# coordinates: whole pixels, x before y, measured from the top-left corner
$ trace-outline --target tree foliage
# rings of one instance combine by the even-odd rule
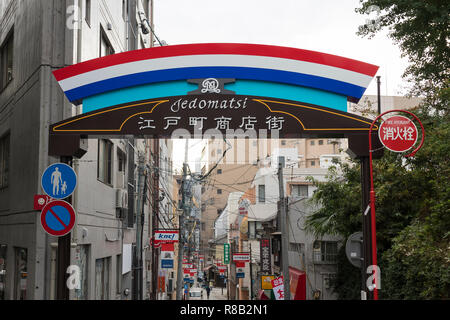
[[[400,48],[403,55],[407,57],[410,63],[404,74],[408,78],[415,84],[414,93],[426,96],[430,98],[434,95],[435,90],[448,87],[448,81],[450,74],[450,46],[449,42],[450,20],[450,2],[445,0],[360,0],[362,6],[354,10],[362,14],[369,14],[375,9],[379,14],[374,21],[359,27],[358,35],[373,37],[376,33],[385,28],[389,29],[389,35]],[[440,102],[436,101],[436,106],[444,107]]]
[[[390,37],[394,40],[411,63],[404,75],[414,83],[412,94],[424,96],[424,103],[413,111],[421,120],[426,132],[425,144],[414,157],[405,159],[402,155],[386,151],[383,158],[374,161],[374,182],[376,194],[377,247],[381,273],[381,299],[450,299],[450,114],[450,63],[449,36],[450,2],[437,0],[361,0],[361,7],[355,10],[366,15],[376,6],[381,10],[376,24],[361,26],[358,33],[363,36],[372,36],[384,28],[388,28]],[[346,239],[349,235],[362,229],[360,170],[358,162],[347,164],[338,163],[330,169],[327,182],[312,181],[318,187],[311,201],[322,206],[306,220],[307,229],[319,236],[326,233],[342,235]],[[333,287],[341,299],[358,299],[361,285],[361,271],[349,264],[342,249],[338,261],[338,273]]]

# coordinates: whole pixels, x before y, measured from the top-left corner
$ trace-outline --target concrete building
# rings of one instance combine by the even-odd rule
[[[319,181],[325,181],[326,169],[316,168],[284,168],[283,173],[285,194],[288,198],[288,214],[289,266],[293,267],[306,273],[306,299],[333,299],[337,298],[331,291],[330,280],[336,272],[336,259],[338,247],[342,244],[339,238],[327,235],[317,239],[312,235],[305,232],[304,225],[305,218],[316,209],[307,204],[306,200],[312,197],[315,188],[306,177],[312,177]],[[245,272],[245,278],[240,281],[240,288],[239,295],[242,300],[251,295],[255,296],[261,288],[261,274],[260,239],[270,239],[271,255],[271,266],[272,274],[281,274],[281,260],[280,256],[281,244],[281,238],[278,209],[279,191],[279,184],[276,169],[270,167],[258,169],[250,188],[240,200],[240,204],[247,209],[247,216],[240,225],[240,250],[250,253],[252,261],[252,273],[250,278],[250,265],[246,263]],[[250,279],[253,279],[253,292],[250,294]],[[244,200],[249,205],[242,205]]]
[[[61,160],[48,156],[48,126],[82,112],[82,106],[74,106],[67,101],[51,72],[62,67],[102,56],[152,46],[154,37],[141,27],[145,19],[153,22],[152,0],[113,0],[105,1],[85,0],[45,1],[1,0],[0,5],[0,146],[1,152],[0,162],[0,299],[56,299],[56,279],[57,239],[47,234],[40,225],[40,212],[33,210],[33,196],[43,193],[40,184],[41,175],[47,166]],[[81,288],[69,291],[71,299],[131,299],[137,292],[136,287],[146,288],[143,298],[151,298],[148,278],[153,277],[151,258],[153,254],[148,246],[153,224],[151,217],[156,201],[142,202],[143,181],[142,172],[134,169],[141,157],[145,165],[152,166],[152,154],[156,153],[149,141],[134,141],[119,139],[93,139],[85,142],[86,154],[80,159],[74,159],[73,166],[78,176],[78,186],[71,200],[77,213],[77,222],[72,234],[71,264],[79,266],[81,271]],[[136,221],[144,207],[145,220],[142,244],[145,271],[140,279],[131,272],[136,249]],[[170,145],[162,140],[158,164],[170,173]],[[171,212],[171,203],[167,199],[160,204],[166,212]],[[172,187],[160,185],[161,189]]]

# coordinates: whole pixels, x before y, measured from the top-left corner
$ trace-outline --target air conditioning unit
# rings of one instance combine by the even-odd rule
[[[116,208],[124,208],[124,209],[128,208],[128,194],[126,190],[124,189],[117,189],[116,192]]]
[[[125,180],[125,173],[124,171],[120,171],[116,173],[116,187],[120,189],[125,189],[127,184]]]

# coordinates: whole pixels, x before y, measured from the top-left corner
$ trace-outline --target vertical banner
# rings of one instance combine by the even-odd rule
[[[271,274],[271,265],[270,244],[270,240],[268,239],[261,239],[260,242],[260,247],[261,267],[261,272]]]
[[[284,287],[283,276],[281,276],[271,281],[273,289],[273,292],[275,296],[276,300],[284,300]]]
[[[229,264],[230,262],[230,244],[226,243],[223,245],[224,251],[224,262],[222,263],[226,264]]]
[[[158,276],[158,291],[161,292],[165,292],[165,277],[163,276]]]

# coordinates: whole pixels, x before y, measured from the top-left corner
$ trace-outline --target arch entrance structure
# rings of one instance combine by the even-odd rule
[[[348,102],[358,102],[378,70],[378,66],[342,57],[301,49],[265,45],[212,43],[166,46],[125,52],[84,62],[54,71],[54,75],[68,100],[77,105],[82,104],[83,114],[51,125],[49,129],[49,155],[63,157],[82,157],[85,152],[82,141],[86,138],[112,137],[157,138],[201,138],[210,135],[262,137],[267,138],[347,138],[349,142],[349,153],[354,157],[361,159],[362,197],[362,212],[369,203],[368,170],[368,133],[372,120],[347,112]],[[370,218],[366,219],[363,214],[363,231],[365,235],[364,252],[370,253]],[[374,149],[381,145],[375,128],[373,136]],[[370,265],[370,254],[366,254],[364,265]],[[364,289],[366,275],[361,283]]]

